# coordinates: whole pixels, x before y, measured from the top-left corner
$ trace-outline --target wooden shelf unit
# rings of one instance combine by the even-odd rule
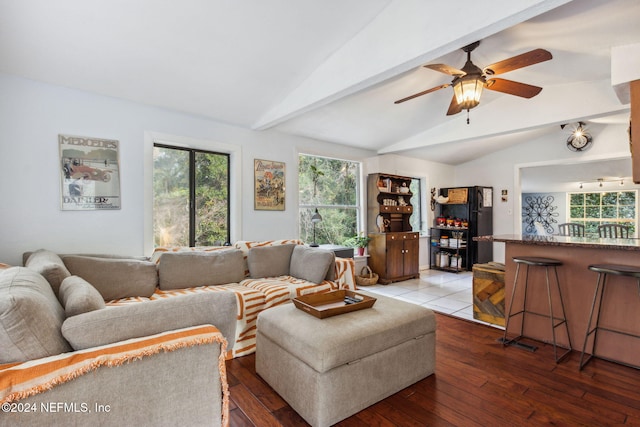
[[[386,284],[396,281],[419,277],[419,236],[417,232],[413,232],[410,223],[410,218],[413,213],[410,188],[412,178],[387,174],[377,173],[368,175],[368,193],[367,220],[368,234],[371,240],[368,247],[370,256],[369,265],[372,270],[379,275],[379,283]]]

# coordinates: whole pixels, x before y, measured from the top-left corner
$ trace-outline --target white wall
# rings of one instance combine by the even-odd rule
[[[593,138],[593,146],[588,151],[581,153],[572,152],[568,150],[561,136],[557,137],[550,136],[528,141],[457,166],[455,170],[455,186],[475,185],[494,186],[493,230],[495,235],[521,233],[521,197],[519,177],[520,168],[547,165],[558,165],[592,161],[598,159],[629,157],[627,125],[595,125],[590,127]],[[494,260],[504,262],[504,243],[494,243]],[[499,200],[502,189],[508,190],[508,200],[505,204]]]
[[[214,147],[234,145],[242,171],[239,177],[241,206],[234,210],[241,220],[241,228],[232,235],[232,240],[289,238],[298,236],[297,193],[297,156],[299,152],[336,157],[360,161],[373,156],[373,152],[320,141],[289,136],[273,131],[256,132],[189,115],[0,74],[0,193],[2,197],[0,208],[0,262],[19,264],[24,251],[46,248],[60,253],[81,252],[150,255],[144,231],[150,227],[149,208],[152,188],[149,178],[149,157],[145,150],[145,136],[152,134],[179,136],[186,140]],[[60,168],[57,137],[59,133],[119,140],[122,209],[110,211],[60,211]],[[253,207],[253,162],[255,158],[286,162],[286,208],[285,212],[255,211]]]
[[[213,146],[234,146],[240,158],[240,207],[235,211],[240,216],[241,226],[231,240],[296,237],[298,233],[297,212],[297,156],[299,152],[363,161],[363,173],[383,172],[424,178],[426,225],[432,225],[433,215],[429,208],[429,188],[451,186],[485,185],[494,187],[494,234],[520,233],[520,210],[519,171],[521,167],[620,157],[629,154],[626,125],[591,127],[595,145],[586,153],[574,153],[567,150],[563,141],[548,137],[523,143],[455,167],[396,155],[377,156],[372,152],[314,140],[289,136],[273,131],[254,132],[203,118],[0,74],[0,192],[3,202],[0,206],[0,262],[19,264],[22,252],[43,247],[59,252],[93,252],[149,255],[144,229],[148,229],[150,217],[145,210],[151,199],[151,187],[148,178],[148,156],[145,152],[145,136],[150,133],[178,136]],[[70,134],[120,140],[121,210],[81,212],[60,210],[60,171],[57,140],[57,134]],[[287,170],[287,197],[285,212],[253,211],[253,192],[252,171],[254,158],[285,161]],[[494,244],[495,261],[504,261],[503,244]],[[509,190],[508,203],[499,202],[501,189]],[[421,248],[421,265],[427,265],[428,248]]]

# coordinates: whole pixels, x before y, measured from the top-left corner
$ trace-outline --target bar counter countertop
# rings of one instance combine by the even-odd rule
[[[588,266],[594,264],[610,264],[640,266],[640,239],[614,239],[560,236],[493,235],[477,237],[473,240],[505,243],[505,301],[510,301],[516,269],[513,257],[522,256],[555,258],[564,264],[557,269],[568,322],[571,346],[574,351],[571,359],[577,363],[585,337],[588,319],[596,285],[597,273],[588,270]],[[600,319],[601,326],[640,335],[640,291],[636,279],[609,275],[607,282],[606,295]],[[598,335],[596,356],[610,360],[640,367],[640,339],[602,331]],[[529,288],[527,303],[535,312],[548,314],[548,302],[543,268],[532,268],[529,275]],[[550,344],[551,338],[549,319],[539,316],[527,316],[524,328],[524,335]],[[515,316],[509,324],[509,333],[514,333],[520,328],[521,316]],[[521,308],[524,295],[516,295],[514,305]],[[566,345],[568,340],[563,332],[558,337],[559,344]],[[558,300],[553,284],[554,276],[550,274],[554,302]],[[586,346],[589,351],[593,337]],[[525,275],[521,274],[519,281],[524,279]],[[554,311],[560,305],[554,303]]]
[[[506,234],[504,235],[498,235],[474,237],[473,240],[480,241],[503,242],[514,242],[522,244],[546,246],[554,246],[592,248],[618,250],[640,251],[640,239],[627,238],[627,239],[620,238],[616,239],[606,238],[581,237],[559,236],[554,235],[546,236]],[[638,263],[640,266],[640,258]]]

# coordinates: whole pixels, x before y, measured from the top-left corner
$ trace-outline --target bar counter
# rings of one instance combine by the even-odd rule
[[[525,256],[555,258],[564,263],[557,269],[569,328],[571,348],[579,353],[582,349],[596,284],[597,273],[588,270],[588,266],[594,264],[611,264],[640,266],[640,239],[606,239],[582,237],[548,236],[495,235],[477,237],[473,240],[505,243],[505,302],[510,302],[516,267],[512,257]],[[637,282],[634,278],[608,275],[605,300],[600,317],[600,326],[640,335],[640,297]],[[595,353],[597,357],[640,367],[640,339],[599,330]],[[535,267],[530,270],[527,303],[536,313],[549,313],[544,272],[545,268]],[[524,336],[551,343],[551,333],[548,318],[537,316],[527,316],[524,327]],[[523,295],[518,295],[524,287],[525,269],[521,268],[518,292],[514,301],[515,307],[522,307]],[[560,315],[557,291],[554,284],[555,278],[551,271],[550,276],[555,317]],[[518,315],[511,320],[509,326],[510,337],[520,329],[522,315]],[[558,345],[568,345],[568,340],[563,328],[556,328]],[[593,337],[590,337],[587,348],[589,353]],[[505,314],[510,309],[505,306]]]

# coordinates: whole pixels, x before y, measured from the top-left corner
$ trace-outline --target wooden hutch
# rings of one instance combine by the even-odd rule
[[[413,178],[386,174],[378,173],[368,175],[367,227],[371,240],[368,246],[370,268],[379,275],[379,281],[383,284],[419,277],[419,237],[418,232],[413,232],[410,223],[410,218],[413,213],[410,185]]]

